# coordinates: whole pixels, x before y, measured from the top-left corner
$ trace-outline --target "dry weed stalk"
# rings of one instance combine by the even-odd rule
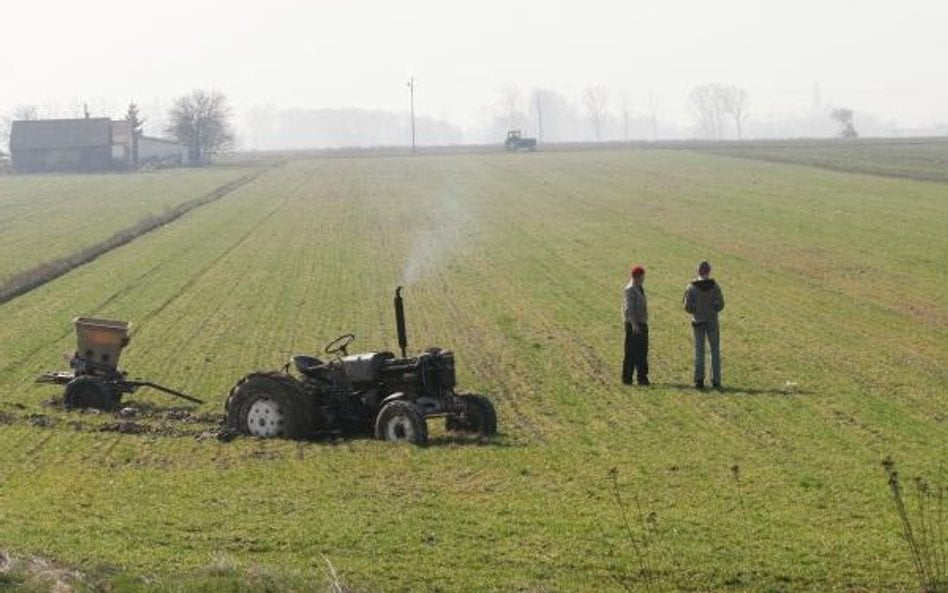
[[[922,478],[913,479],[916,506],[915,517],[910,516],[903,494],[901,482],[893,460],[888,456],[882,463],[888,478],[888,483],[900,521],[903,537],[909,549],[921,593],[948,593],[948,547],[945,506],[948,489],[944,485],[932,486]]]

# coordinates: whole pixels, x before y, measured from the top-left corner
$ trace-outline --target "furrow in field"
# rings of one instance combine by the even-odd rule
[[[736,147],[724,145],[706,148],[706,152],[733,157],[796,164],[839,171],[926,181],[948,182],[948,178],[945,174],[945,165],[948,161],[948,144],[942,139],[874,139],[841,142],[837,140],[813,141],[765,142]]]
[[[360,583],[397,589],[441,588],[623,590],[609,579],[617,567],[637,567],[611,487],[617,487],[639,532],[654,535],[647,550],[661,588],[726,589],[733,574],[747,589],[907,589],[896,517],[877,511],[890,503],[878,458],[892,452],[913,476],[937,468],[944,433],[945,382],[944,307],[910,318],[893,305],[900,299],[921,307],[942,294],[940,273],[910,260],[914,249],[899,243],[868,262],[867,275],[903,264],[915,281],[840,277],[877,238],[941,250],[939,197],[908,182],[875,189],[857,176],[799,176],[799,169],[686,154],[617,152],[294,161],[241,189],[0,309],[0,388],[5,412],[21,401],[14,423],[0,426],[0,444],[11,453],[0,462],[0,524],[11,545],[79,562],[118,563],[145,575],[201,568],[209,555],[224,549],[237,561],[304,569],[325,552]],[[69,319],[88,310],[137,323],[122,364],[135,373],[209,398],[202,412],[219,413],[230,384],[252,368],[279,366],[293,351],[319,354],[323,343],[343,332],[357,333],[357,351],[395,349],[391,291],[405,284],[410,352],[435,344],[455,350],[461,388],[483,391],[498,404],[501,436],[481,446],[442,438],[436,426],[430,447],[399,447],[358,439],[303,444],[92,432],[113,419],[38,407],[51,394],[27,383],[73,341]],[[701,257],[710,258],[729,298],[723,322],[725,393],[691,390],[691,328],[679,305],[683,288]],[[652,324],[652,388],[620,386],[621,290],[632,262],[645,263]],[[153,405],[159,423],[169,403],[165,396],[143,393],[133,398]],[[24,415],[43,410],[57,423],[53,428],[30,428]],[[891,233],[873,221],[891,209],[903,228]],[[807,217],[835,206],[846,227]],[[799,258],[812,256],[820,273],[802,274]],[[405,576],[403,559],[430,559]],[[461,577],[443,580],[445,565]],[[79,418],[88,429],[69,428]]]
[[[52,335],[56,343],[69,343],[73,331],[67,321],[79,314],[94,314],[128,318],[136,323],[166,302],[182,292],[182,285],[208,265],[203,255],[213,253],[218,244],[223,252],[240,239],[231,236],[234,230],[248,225],[248,214],[259,214],[252,210],[244,212],[241,206],[233,209],[216,203],[207,205],[211,212],[194,211],[191,216],[210,221],[222,232],[199,247],[196,242],[204,235],[182,233],[190,224],[165,225],[160,231],[103,258],[82,271],[78,270],[53,284],[64,284],[68,300],[56,299],[58,287],[44,288],[38,302],[38,308],[25,301],[19,308],[10,303],[6,307],[13,319],[20,321],[6,325],[5,330],[26,337],[18,342],[21,346],[21,352],[9,352],[5,371],[22,377],[17,389],[22,393],[38,390],[30,385],[30,368],[34,365],[44,341],[49,349],[50,341],[38,339],[43,334],[28,330],[32,326],[54,324],[61,327]],[[135,258],[144,250],[156,257],[142,259],[146,272],[140,273],[141,263],[126,265],[122,262],[128,257]],[[57,356],[39,364],[47,368],[56,364]],[[254,185],[248,182],[235,195]],[[246,205],[246,198],[237,197],[236,202]],[[256,216],[249,216],[250,226],[257,222]],[[104,296],[100,287],[110,290]],[[166,369],[155,379],[168,374]],[[129,351],[134,352],[136,339]]]
[[[107,238],[95,244],[87,246],[64,257],[42,263],[35,267],[18,273],[7,279],[0,287],[0,305],[12,299],[25,294],[113,250],[117,249],[142,236],[185,215],[191,210],[219,199],[257,177],[260,172],[254,172],[225,184],[209,192],[203,196],[180,204],[160,215],[152,215],[138,222],[133,226],[119,230]]]

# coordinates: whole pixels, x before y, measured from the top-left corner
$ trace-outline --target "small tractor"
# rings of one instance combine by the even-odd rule
[[[537,148],[537,141],[535,138],[523,137],[520,130],[509,130],[504,146],[506,151],[510,152],[525,151],[535,151]]]
[[[133,393],[138,387],[149,387],[201,405],[202,400],[149,381],[129,380],[126,372],[117,366],[123,349],[131,341],[128,335],[129,323],[124,321],[83,317],[74,319],[77,336],[77,349],[69,361],[70,371],[47,372],[39,376],[35,382],[65,385],[63,404],[67,409],[78,408],[92,408],[102,410],[110,410],[119,406],[123,393]]]
[[[455,369],[453,353],[433,346],[417,356],[406,356],[407,340],[403,301],[398,286],[394,300],[396,326],[401,357],[389,351],[348,354],[347,349],[356,337],[349,332],[326,344],[324,352],[333,358],[327,361],[306,355],[294,355],[281,371],[256,372],[245,375],[231,390],[225,406],[227,428],[238,433],[263,438],[309,439],[325,435],[372,435],[381,440],[424,444],[428,439],[427,418],[444,417],[447,431],[487,436],[497,434],[496,410],[490,400],[482,395],[455,392]]]

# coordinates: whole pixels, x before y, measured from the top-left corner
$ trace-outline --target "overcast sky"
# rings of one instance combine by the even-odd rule
[[[177,96],[198,87],[223,90],[239,112],[257,104],[308,108],[339,107],[408,110],[407,76],[416,76],[416,110],[468,126],[488,114],[506,85],[554,87],[573,99],[589,84],[628,90],[642,111],[649,92],[654,92],[664,118],[684,120],[688,90],[696,84],[716,81],[747,88],[754,116],[809,107],[817,84],[825,102],[894,119],[903,127],[948,121],[948,71],[941,60],[948,54],[948,0],[856,1],[832,0],[681,0],[625,1],[409,0],[234,0],[227,2],[172,0],[130,3],[117,0],[0,0],[0,112],[21,104],[127,104]]]

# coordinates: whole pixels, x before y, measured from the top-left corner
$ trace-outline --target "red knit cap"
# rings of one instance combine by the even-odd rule
[[[637,265],[632,268],[631,273],[632,277],[640,276],[645,274],[645,269],[641,266]]]

